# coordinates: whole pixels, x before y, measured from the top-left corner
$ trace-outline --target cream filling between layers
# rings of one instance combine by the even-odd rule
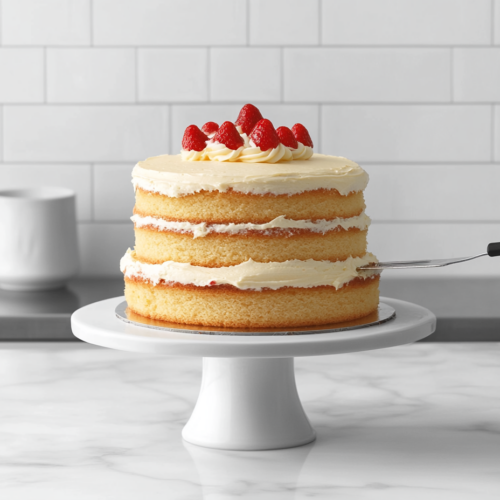
[[[264,263],[249,260],[239,265],[215,268],[196,266],[186,263],[167,261],[161,264],[150,264],[141,262],[135,259],[135,253],[129,249],[120,262],[120,268],[126,278],[138,278],[146,280],[157,286],[160,282],[178,283],[186,285],[205,286],[221,285],[228,284],[242,290],[253,290],[260,291],[265,288],[274,290],[285,287],[310,288],[320,286],[332,286],[338,289],[355,278],[368,278],[377,275],[379,271],[359,271],[358,267],[378,261],[371,252],[362,257],[350,257],[346,260],[337,262],[308,260],[304,261],[298,260]]]
[[[293,220],[280,216],[267,223],[262,224],[242,223],[237,224],[233,223],[227,224],[208,224],[204,222],[197,224],[181,221],[168,221],[163,219],[150,216],[133,215],[131,218],[137,228],[148,226],[152,226],[160,231],[172,231],[192,234],[193,238],[204,237],[211,233],[229,234],[230,235],[244,233],[249,230],[265,232],[271,229],[305,229],[310,231],[324,234],[339,227],[345,230],[352,228],[363,230],[367,229],[370,224],[371,220],[363,211],[359,216],[355,216],[350,218],[338,218],[331,220]]]
[[[165,155],[149,158],[136,164],[132,173],[134,187],[172,197],[177,197],[204,191],[214,191],[225,192],[231,189],[246,194],[260,194],[291,195],[319,189],[335,189],[342,195],[362,191],[368,183],[368,174],[356,163],[345,158],[315,154],[308,160],[298,160],[286,163],[253,163],[250,168],[248,164],[241,162],[196,161],[182,161],[181,155]]]

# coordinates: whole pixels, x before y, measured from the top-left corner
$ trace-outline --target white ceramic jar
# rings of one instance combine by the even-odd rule
[[[78,272],[79,263],[75,205],[75,193],[69,189],[57,187],[41,187],[32,189],[0,190],[0,288],[11,290],[26,291],[46,290],[61,287]]]

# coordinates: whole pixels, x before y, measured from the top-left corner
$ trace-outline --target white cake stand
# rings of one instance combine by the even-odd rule
[[[203,357],[203,373],[200,393],[192,415],[182,432],[183,438],[190,443],[213,448],[239,450],[258,450],[286,448],[307,444],[315,439],[315,433],[303,409],[296,388],[294,372],[294,357],[336,354],[390,347],[414,342],[429,335],[435,330],[436,320],[434,314],[421,306],[395,299],[381,298],[381,302],[396,309],[396,318],[383,324],[351,330],[328,333],[278,336],[205,335],[196,330],[191,333],[164,331],[125,323],[115,316],[115,309],[125,298],[117,297],[92,304],[78,310],[71,316],[73,334],[84,341],[105,347],[129,351],[180,356]]]

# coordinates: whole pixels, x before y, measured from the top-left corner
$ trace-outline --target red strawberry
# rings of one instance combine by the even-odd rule
[[[208,122],[203,125],[201,130],[207,135],[211,134],[218,131],[219,127],[218,124],[214,122]]]
[[[296,139],[291,130],[287,127],[281,125],[276,131],[281,143],[286,146],[292,149],[298,149],[298,143]]]
[[[306,146],[313,148],[313,143],[308,131],[302,124],[298,123],[292,127],[292,131],[297,141],[300,142]]]
[[[202,151],[206,146],[206,142],[210,139],[195,125],[191,125],[186,128],[182,141],[182,149],[189,151]]]
[[[235,123],[235,125],[240,126],[243,133],[249,135],[258,121],[260,121],[263,117],[258,108],[251,104],[245,104],[241,110]]]
[[[261,119],[255,126],[250,135],[251,139],[257,147],[264,151],[278,147],[280,143],[280,140],[273,125],[271,121],[267,119]]]
[[[219,128],[212,140],[219,143],[224,144],[228,148],[232,150],[236,150],[244,145],[244,141],[238,132],[235,126],[232,122],[226,121]]]

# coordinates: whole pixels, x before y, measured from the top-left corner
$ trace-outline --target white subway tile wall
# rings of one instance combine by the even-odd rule
[[[450,49],[378,48],[291,48],[284,50],[284,101],[289,102],[411,102],[448,102],[451,98],[450,65]]]
[[[470,161],[484,162],[491,161],[491,135],[492,111],[489,105],[426,105],[324,105],[322,111],[322,151],[327,154],[336,154],[364,162],[374,161],[381,162],[465,162]]]
[[[131,168],[138,160],[158,154],[178,152],[186,125],[235,119],[242,104],[253,101],[276,126],[301,122],[310,130],[317,152],[350,157],[364,166],[372,178],[366,193],[368,212],[374,221],[369,234],[370,248],[382,259],[461,256],[483,251],[486,243],[500,239],[500,207],[497,200],[500,183],[500,0],[235,0],[1,0],[0,9],[0,189],[47,184],[70,187],[76,191],[83,276],[119,276],[118,262],[126,248],[133,245]],[[457,276],[500,275],[500,263],[483,258],[475,262],[432,271],[404,271],[396,276]]]
[[[415,164],[373,165],[365,162],[363,166],[370,176],[370,186],[365,196],[370,215],[375,221],[384,222],[426,221],[458,223],[465,222],[499,222],[499,212],[494,207],[498,204],[500,181],[500,168],[493,164]],[[471,192],[479,192],[480,196],[471,196]]]
[[[318,45],[319,39],[318,21],[320,0],[250,0],[249,5],[249,31],[250,45],[280,45],[284,46],[311,45]],[[280,29],[276,29],[278,23]]]
[[[81,161],[85,162],[100,161],[128,161],[133,162],[138,159],[160,154],[168,149],[168,120],[169,110],[167,106],[109,105],[101,106],[53,105],[19,106],[9,105],[4,107],[4,160],[10,162],[18,161],[25,162],[37,161],[56,162]]]
[[[137,56],[138,98],[139,102],[163,102],[167,101],[182,102],[207,102],[208,98],[207,72],[208,68],[208,48],[184,48],[180,49],[170,48],[166,49],[150,48],[138,49]]]
[[[488,244],[492,241],[492,235],[497,235],[497,241],[500,233],[500,223],[483,223],[479,222],[469,223],[436,222],[431,223],[427,222],[407,223],[380,223],[376,222],[369,228],[369,240],[371,250],[377,255],[383,255],[385,260],[401,260],[401,254],[407,260],[414,260],[453,257],[463,257],[484,253]],[[499,276],[497,259],[492,259],[487,256],[465,264],[461,264],[435,269],[414,269],[384,272],[386,277],[414,277],[437,278],[445,276]]]
[[[134,241],[133,231],[130,224],[116,223],[81,223],[78,228],[79,248],[81,263],[81,274],[85,276],[112,276],[116,277],[120,275],[119,262],[125,252],[124,249],[133,247]]]
[[[130,163],[118,164],[99,164],[93,164],[93,215],[95,221],[118,221],[122,222],[127,220],[131,217],[135,201],[131,180],[131,167]]]
[[[220,45],[229,46],[246,44],[247,34],[246,0],[93,0],[93,40],[95,45],[132,46],[203,46]]]
[[[134,103],[136,99],[135,70],[135,50],[130,48],[57,48],[53,49],[49,48],[47,52],[47,102],[52,103]]]
[[[500,42],[500,0],[494,0],[493,7],[493,19],[494,39],[494,43],[499,46]]]
[[[500,105],[496,105],[494,108],[494,121],[492,127],[492,134],[494,138],[494,160],[500,163]]]
[[[489,45],[491,41],[491,0],[323,0],[322,33],[322,42],[326,45],[388,45],[392,46],[403,45],[407,46],[416,45],[426,46],[431,45]]]
[[[454,49],[453,60],[453,78],[456,83],[454,90],[454,101],[459,102],[500,102],[500,85],[497,84],[500,80],[500,47],[496,48],[460,48]]]
[[[217,102],[227,101],[231,102],[254,101],[275,102],[281,100],[281,50],[277,48],[212,48],[210,52],[210,97],[212,101]]]
[[[42,48],[0,48],[0,103],[44,103],[44,52]]]
[[[90,17],[92,0],[1,0],[1,27],[2,45],[7,46],[88,46],[91,41],[91,21]]]

